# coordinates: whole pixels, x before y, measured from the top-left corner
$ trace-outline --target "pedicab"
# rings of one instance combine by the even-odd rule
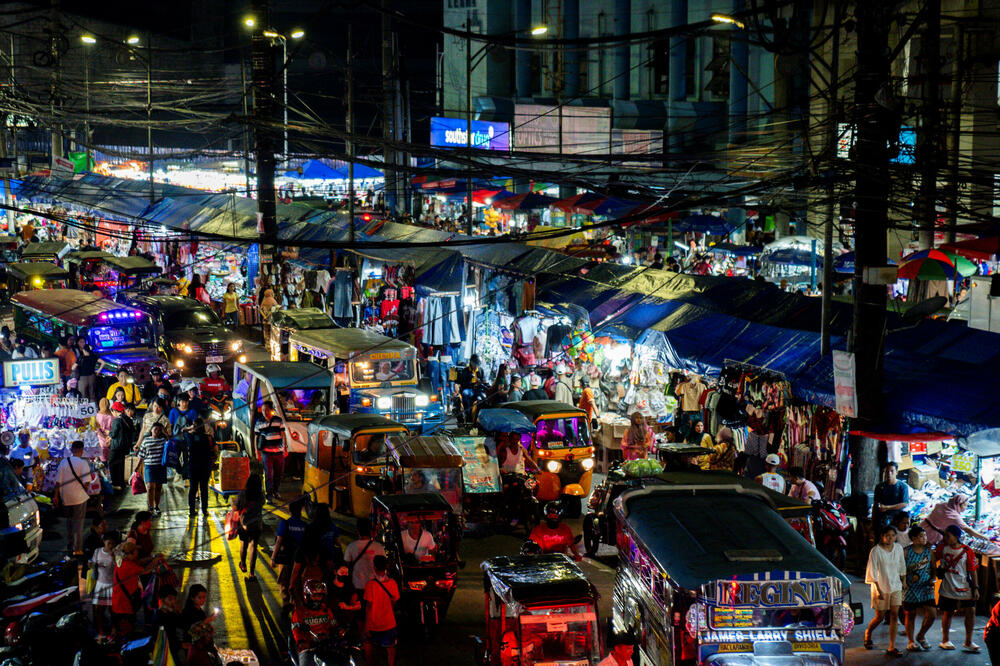
[[[504,403],[501,407],[519,412],[528,419],[534,427],[534,432],[522,434],[521,440],[534,464],[539,470],[537,478],[538,486],[535,495],[540,502],[562,500],[565,515],[571,517],[579,516],[582,508],[582,499],[590,493],[593,471],[595,464],[594,453],[595,449],[591,439],[589,418],[586,412],[571,405],[551,400],[538,400]]]
[[[442,495],[457,514],[462,515],[463,499],[463,477],[464,457],[448,435],[418,436],[390,435],[386,439],[386,460],[383,469],[383,491],[403,494],[438,493]]]
[[[537,467],[525,450],[522,463],[512,470],[502,471],[502,462],[499,458],[501,449],[511,444],[521,446],[523,450],[529,446],[531,437],[535,432],[535,425],[520,411],[503,408],[489,408],[478,411],[475,429],[453,431],[452,438],[466,457],[466,518],[471,522],[480,522],[506,527],[522,523],[529,533],[538,520],[538,501],[535,497]],[[479,460],[478,464],[470,462],[470,457]]]
[[[406,426],[381,416],[372,414],[336,414],[327,416],[309,423],[303,483],[303,491],[314,501],[328,504],[331,508],[343,514],[364,517],[369,515],[372,498],[379,492],[382,486],[383,468],[386,463],[386,437],[391,434],[408,434]]]
[[[601,660],[602,650],[598,619],[597,590],[572,560],[563,554],[489,558],[483,564],[486,613],[486,636],[477,639],[476,662],[482,666],[544,665],[579,666],[598,664]]]
[[[465,565],[459,558],[458,549],[462,533],[459,518],[443,495],[432,492],[413,494],[379,495],[372,500],[371,517],[374,539],[384,547],[389,564],[389,574],[400,583],[400,605],[403,611],[422,628],[425,635],[430,635],[444,618],[456,588],[458,570]]]

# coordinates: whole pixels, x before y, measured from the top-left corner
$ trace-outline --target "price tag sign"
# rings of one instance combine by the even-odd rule
[[[972,474],[976,468],[976,454],[969,452],[960,452],[953,455],[951,465],[952,471],[957,473]]]
[[[89,418],[95,416],[97,412],[97,408],[93,402],[87,401],[88,402],[78,403],[77,407],[79,418]]]

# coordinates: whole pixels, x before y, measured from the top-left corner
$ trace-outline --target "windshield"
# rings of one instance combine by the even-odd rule
[[[414,350],[394,350],[392,351],[376,351],[366,355],[362,355],[351,363],[352,377],[352,383],[373,384],[385,382],[402,382],[415,380],[416,372],[413,356]]]
[[[589,434],[586,422],[580,417],[562,417],[564,418],[544,419],[539,420],[536,425],[536,438],[539,448],[553,449],[590,446]]]
[[[443,511],[427,512],[403,512],[398,513],[401,543],[403,550],[403,558],[411,563],[439,563],[451,561],[454,548],[452,536],[448,528],[448,513]]]
[[[376,463],[383,463],[386,450],[386,439],[387,435],[383,433],[376,434],[359,434],[354,438],[353,451],[353,460],[354,464],[365,465]]]
[[[91,327],[88,333],[88,341],[95,352],[99,355],[103,352],[112,350],[135,347],[153,347],[154,343],[150,327],[144,323],[130,324],[120,322],[112,326],[97,326]]]
[[[318,389],[286,389],[277,392],[283,407],[285,421],[310,421],[328,414],[329,396],[329,390],[324,388]]]
[[[597,630],[595,609],[588,605],[539,609],[531,609],[521,616],[521,645],[522,665],[527,666],[556,662],[562,665],[573,664],[586,665],[601,658],[596,651],[595,638]]]
[[[425,492],[434,492],[441,493],[451,506],[458,508],[461,502],[462,478],[462,468],[421,468],[405,470],[403,481],[403,494],[413,494]]]
[[[760,629],[783,628],[823,628],[831,626],[831,606],[809,607],[768,610],[760,608],[732,607],[711,607],[710,612],[710,627],[717,629],[740,629],[753,628]]]
[[[205,327],[222,326],[223,324],[219,316],[212,309],[205,307],[193,307],[189,309],[179,309],[164,313],[163,319],[164,327],[171,330],[176,329],[201,328]]]

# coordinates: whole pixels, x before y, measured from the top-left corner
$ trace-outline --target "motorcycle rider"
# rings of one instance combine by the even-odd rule
[[[534,528],[528,538],[539,545],[542,553],[561,553],[570,554],[576,562],[582,559],[571,529],[561,521],[562,515],[562,508],[559,502],[551,501],[546,504],[544,508],[545,521]]]
[[[467,366],[460,371],[458,379],[464,415],[467,422],[471,422],[473,407],[475,402],[485,396],[485,380],[477,354],[471,354]]]
[[[314,653],[316,641],[328,637],[335,625],[334,613],[326,603],[327,591],[326,584],[320,580],[310,579],[304,584],[302,595],[297,596],[291,618],[291,626],[297,652],[299,666],[314,666]]]
[[[226,380],[222,375],[219,365],[213,363],[208,365],[206,369],[207,376],[201,383],[201,387],[202,391],[210,401],[219,398],[221,394],[227,394],[231,392],[231,388]]]

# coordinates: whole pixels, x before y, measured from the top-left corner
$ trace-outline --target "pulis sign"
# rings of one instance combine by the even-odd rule
[[[14,387],[32,385],[36,386],[58,384],[60,380],[57,358],[47,358],[43,359],[26,359],[3,362],[3,382],[5,387]]]

